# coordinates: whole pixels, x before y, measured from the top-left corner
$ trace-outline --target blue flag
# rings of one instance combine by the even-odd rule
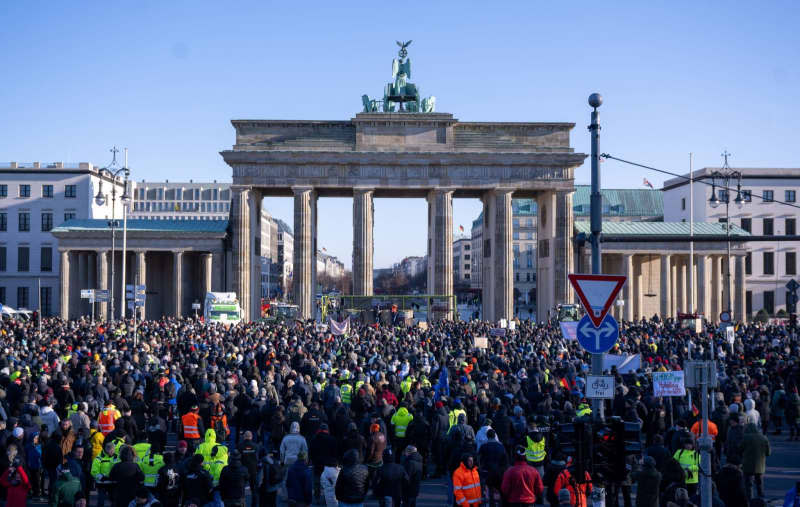
[[[446,367],[442,367],[438,382],[434,385],[435,399],[437,401],[443,396],[449,396],[449,379],[448,372]]]

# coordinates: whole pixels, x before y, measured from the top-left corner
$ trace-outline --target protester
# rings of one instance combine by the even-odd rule
[[[283,498],[292,466],[292,485],[310,467],[313,499],[331,505],[360,505],[371,492],[388,491],[393,503],[413,505],[425,476],[445,476],[452,486],[457,478],[461,489],[449,491],[453,502],[483,492],[490,506],[499,504],[504,476],[526,479],[536,500],[558,505],[565,491],[572,504],[584,505],[595,483],[588,475],[578,480],[575,456],[560,453],[562,426],[590,413],[583,392],[591,358],[576,341],[564,339],[556,322],[519,321],[501,337],[492,335],[493,324],[477,321],[436,321],[426,327],[352,323],[346,336],[320,330],[311,321],[222,324],[167,317],[137,322],[137,347],[132,347],[132,321],[93,324],[88,320],[42,319],[42,334],[30,321],[2,320],[0,328],[0,474],[10,469],[15,455],[30,484],[29,495],[65,493],[76,480],[84,497],[93,492],[99,504],[129,505],[147,475],[148,496],[139,501],[173,505],[241,502],[249,494],[252,505],[274,505]],[[691,351],[693,359],[709,359],[712,346],[720,381],[712,390],[711,435],[717,428],[711,474],[717,490],[730,501],[740,470],[751,495],[763,495],[763,475],[769,450],[761,433],[788,429],[790,441],[799,437],[800,343],[791,328],[758,324],[739,324],[733,349],[715,326],[707,325],[699,334],[670,319],[658,319],[621,323],[621,336],[608,358],[637,354],[639,368],[607,371],[615,378],[615,398],[606,402],[605,416],[640,422],[647,459],[638,471],[637,456],[624,457],[636,483],[638,505],[684,501],[680,489],[696,490],[699,416],[686,397],[655,398],[652,383],[653,372],[683,369]],[[505,500],[528,503],[527,490],[507,486]],[[613,494],[627,483],[610,481],[601,474],[593,480]],[[536,466],[545,491],[538,491],[529,466]],[[475,337],[488,337],[488,349],[475,349]],[[515,458],[518,445],[525,449],[525,467]],[[294,467],[301,454],[309,461]],[[699,406],[697,389],[691,399]]]

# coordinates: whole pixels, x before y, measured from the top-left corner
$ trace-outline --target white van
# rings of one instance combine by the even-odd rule
[[[33,313],[31,310],[24,308],[20,308],[18,309],[17,310],[17,316],[20,320],[29,321],[33,320]]]
[[[5,321],[6,320],[17,319],[19,318],[17,314],[18,312],[9,306],[0,304],[0,318]]]

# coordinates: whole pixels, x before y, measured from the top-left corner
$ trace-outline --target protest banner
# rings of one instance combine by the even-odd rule
[[[486,349],[488,348],[488,337],[483,336],[485,337],[475,337],[474,340],[474,346],[475,348]]]
[[[672,396],[685,396],[686,392],[684,382],[684,371],[669,371],[667,372],[653,372],[653,388],[655,397]]]
[[[641,368],[641,358],[639,354],[631,355],[620,355],[606,354],[604,358],[603,365],[603,370],[610,370],[613,366],[617,366],[617,371],[622,374],[627,373],[635,372],[636,370]]]

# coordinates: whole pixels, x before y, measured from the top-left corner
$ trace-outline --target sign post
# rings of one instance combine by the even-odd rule
[[[570,274],[568,278],[584,308],[586,313],[577,326],[577,338],[583,347],[592,354],[592,366],[591,371],[593,375],[602,375],[603,371],[604,353],[613,347],[619,337],[619,327],[615,319],[608,313],[626,280],[626,276],[599,274],[599,258],[596,267],[593,254],[593,274]],[[597,420],[604,420],[602,399],[592,399],[592,415]],[[599,241],[597,246],[599,254]]]

